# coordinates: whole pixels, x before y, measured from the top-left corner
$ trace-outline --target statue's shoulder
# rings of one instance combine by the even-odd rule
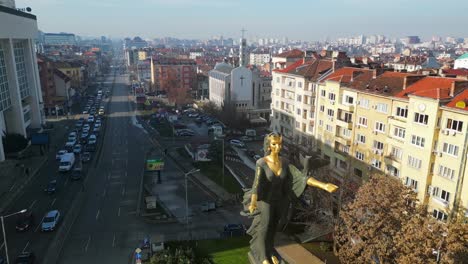
[[[259,167],[263,167],[266,163],[265,159],[264,158],[264,157],[261,158],[256,161],[256,166]]]

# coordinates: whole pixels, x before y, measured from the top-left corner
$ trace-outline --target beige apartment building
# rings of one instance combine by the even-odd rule
[[[317,126],[314,133],[318,143],[317,148],[325,159],[330,161],[331,174],[346,191],[354,192],[361,182],[373,174],[385,174],[399,179],[416,191],[420,201],[428,206],[428,210],[439,220],[446,220],[458,205],[464,206],[468,204],[468,186],[464,180],[467,152],[466,148],[468,113],[465,108],[465,101],[468,95],[464,90],[468,87],[468,81],[449,78],[420,76],[412,74],[345,67],[330,74],[317,85],[316,118]]]

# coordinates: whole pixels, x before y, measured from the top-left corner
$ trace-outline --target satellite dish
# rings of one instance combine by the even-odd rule
[[[27,12],[31,12],[33,10],[29,7],[27,7],[26,10]]]
[[[455,107],[463,109],[466,107],[466,103],[463,101],[458,101],[455,106]]]

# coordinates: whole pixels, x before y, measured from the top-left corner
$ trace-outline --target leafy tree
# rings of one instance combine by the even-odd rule
[[[371,263],[375,262],[384,263],[391,263],[397,256],[397,250],[394,238],[415,213],[416,195],[412,190],[406,187],[398,180],[380,176],[373,176],[370,180],[361,186],[357,193],[355,200],[344,206],[340,213],[338,222],[335,227],[334,248],[340,260],[344,263]]]
[[[2,138],[4,150],[6,154],[20,151],[27,147],[28,143],[28,141],[23,135],[16,133],[6,133]]]
[[[451,222],[448,226],[447,230],[447,234],[444,238],[441,251],[441,263],[457,264],[460,263],[468,263],[468,219],[463,215],[459,215],[459,217]]]
[[[201,107],[204,113],[206,113],[210,115],[217,116],[219,113],[219,109],[215,103],[211,101],[207,101],[209,102],[204,103]]]
[[[163,250],[164,251],[159,252],[152,257],[149,264],[199,264],[197,263],[204,264],[208,264],[210,263],[208,259],[204,257],[200,257],[196,255],[193,249],[189,247],[182,247],[178,248],[172,249],[171,248]]]

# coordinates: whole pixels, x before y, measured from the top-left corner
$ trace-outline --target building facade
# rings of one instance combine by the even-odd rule
[[[454,69],[468,69],[468,53],[465,53],[465,54],[456,59],[454,63]]]
[[[44,37],[44,44],[49,45],[76,45],[76,41],[75,36],[74,34],[64,33],[45,33],[43,37]]]
[[[38,30],[37,25],[36,16],[26,13],[14,9],[14,1],[12,5],[6,6],[0,5],[0,131],[4,131],[8,133],[18,133],[22,135],[27,136],[33,129],[40,128],[44,121],[43,105],[37,61],[35,53],[34,45]],[[5,155],[3,148],[3,143],[0,141],[0,160],[5,160]]]

